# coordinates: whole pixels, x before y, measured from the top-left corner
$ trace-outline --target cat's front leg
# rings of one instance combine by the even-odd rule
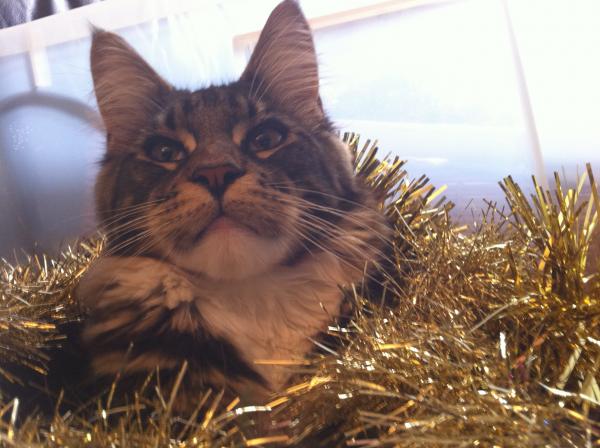
[[[84,276],[77,290],[77,295],[87,312],[82,338],[92,357],[92,367],[95,373],[101,375],[115,373],[124,369],[128,372],[151,370],[156,367],[171,368],[178,363],[162,343],[150,347],[147,342],[167,333],[195,333],[203,331],[200,320],[195,315],[193,284],[167,263],[145,257],[107,257],[97,261]]]
[[[163,374],[176,375],[184,361],[188,362],[187,384],[200,387],[206,384],[234,386],[238,383],[252,382],[260,385],[263,379],[245,362],[232,344],[225,338],[211,335],[199,310],[200,293],[185,273],[170,264],[148,257],[107,257],[97,261],[84,276],[77,290],[77,296],[88,311],[82,336],[82,340],[90,355],[92,371],[98,376],[113,376],[119,372],[126,376],[145,376],[158,367]]]

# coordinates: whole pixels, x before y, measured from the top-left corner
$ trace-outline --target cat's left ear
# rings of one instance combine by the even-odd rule
[[[285,0],[272,11],[261,33],[249,62],[240,79],[250,84],[250,97],[259,98],[266,96],[284,110],[312,124],[318,124],[323,118],[323,112],[319,96],[319,81],[317,59],[310,27],[299,6],[295,0]]]

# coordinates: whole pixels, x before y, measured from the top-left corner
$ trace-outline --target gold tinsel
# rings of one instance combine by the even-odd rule
[[[275,445],[372,447],[377,446],[598,446],[600,393],[598,385],[600,360],[600,282],[596,261],[588,256],[598,218],[599,196],[590,166],[574,188],[567,188],[556,175],[553,191],[545,191],[534,181],[535,192],[529,199],[510,177],[501,182],[509,208],[504,211],[490,205],[470,226],[456,227],[449,215],[450,206],[425,178],[409,181],[402,160],[376,160],[376,143],[359,146],[357,136],[350,134],[344,137],[356,153],[356,168],[378,192],[395,227],[395,271],[386,282],[388,295],[396,299],[393,307],[373,305],[378,299],[367,301],[360,285],[348,292],[361,305],[347,327],[330,327],[331,335],[343,342],[334,349],[326,347],[298,369],[300,381],[269,403],[242,408],[235,402],[223,404],[220,394],[207,392],[192,416],[176,416],[171,411],[177,390],[164,391],[150,384],[131,404],[112,406],[118,384],[101,397],[89,397],[88,405],[66,410],[58,396],[55,415],[19,414],[19,397],[9,396],[10,384],[26,387],[31,376],[47,374],[47,347],[59,347],[63,338],[60,324],[80,319],[78,307],[71,299],[72,288],[93,259],[102,252],[102,239],[85,242],[65,251],[58,260],[34,257],[13,265],[3,261],[0,269],[0,442],[10,446],[271,446]],[[143,420],[140,410],[152,410],[150,420]]]

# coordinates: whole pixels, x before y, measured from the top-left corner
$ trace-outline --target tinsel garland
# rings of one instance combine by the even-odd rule
[[[118,378],[105,395],[90,397],[86,405],[66,407],[58,395],[54,415],[20,413],[20,397],[10,396],[10,385],[19,384],[25,390],[33,377],[44,377],[48,368],[48,348],[60,349],[65,338],[60,325],[80,319],[80,311],[70,295],[80,276],[102,252],[102,238],[84,242],[65,251],[58,259],[31,257],[15,265],[3,261],[0,267],[0,443],[9,446],[288,446],[574,446],[596,446],[600,432],[598,372],[600,361],[600,283],[597,261],[588,257],[600,206],[596,184],[590,166],[574,188],[566,188],[556,175],[552,191],[545,191],[533,180],[535,192],[529,199],[510,177],[500,183],[509,207],[504,212],[490,204],[470,226],[456,227],[449,215],[450,206],[424,177],[410,182],[401,160],[376,160],[376,143],[359,146],[358,137],[349,133],[344,138],[356,153],[356,169],[380,195],[395,230],[395,271],[385,284],[396,305],[376,307],[377,297],[367,301],[359,284],[348,292],[360,306],[347,327],[330,327],[331,336],[341,341],[334,349],[324,345],[320,353],[302,365],[289,365],[299,372],[299,382],[269,402],[241,408],[237,402],[223,403],[219,393],[207,391],[194,414],[180,417],[171,411],[178,389],[164,390],[149,377],[148,385],[129,404],[117,406]]]

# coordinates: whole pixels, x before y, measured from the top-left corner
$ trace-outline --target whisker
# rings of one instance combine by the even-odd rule
[[[146,221],[149,218],[146,216],[139,216],[117,226],[113,226],[105,230],[104,233],[109,237],[113,236],[117,236],[130,230],[136,229],[138,223]]]
[[[298,225],[309,233],[302,233],[301,237],[314,244],[314,239],[310,237],[310,232],[319,231],[338,243],[341,249],[345,247],[350,254],[354,253],[360,257],[364,256],[364,252],[359,247],[355,247],[349,242],[341,240],[340,237],[343,237],[348,233],[338,225],[313,215],[304,215],[299,217]],[[362,247],[363,248],[372,250],[374,254],[379,257],[379,261],[371,260],[370,262],[378,265],[382,262],[389,262],[394,264],[396,259],[382,251],[380,248],[364,240],[359,240]],[[279,213],[283,213],[287,216],[295,217],[295,215],[291,215],[271,206],[265,205],[263,207]],[[384,273],[384,274],[396,287],[401,288],[395,279]],[[389,238],[382,239],[386,242],[389,242]],[[319,245],[321,249],[324,249],[323,245]],[[327,251],[333,254],[331,250]],[[339,257],[339,254],[334,254]]]
[[[338,254],[330,250],[309,236],[303,233],[299,233],[299,236],[301,236],[311,243],[324,252],[329,254],[336,258],[340,262],[353,269],[358,270],[360,269],[343,258]],[[363,268],[363,273],[364,277],[376,283],[383,287],[387,286],[378,279],[369,274],[367,270]]]
[[[142,230],[142,232],[137,234],[113,247],[106,252],[109,254],[113,254],[117,251],[122,250],[127,247],[142,240],[147,237],[152,235],[153,231],[155,233],[171,225],[168,221],[161,224],[156,225],[156,222],[149,221],[143,226],[135,230]]]
[[[150,226],[150,223],[153,218],[160,217],[161,214],[151,216],[140,216],[126,222],[117,226],[114,226],[106,230],[105,233],[108,238],[117,238],[120,236],[125,234],[130,231],[135,230],[141,230]]]
[[[97,218],[97,211],[92,211],[90,212],[82,213],[69,216],[59,220],[51,225],[48,229],[54,229],[58,227],[78,221],[81,221],[88,218]],[[93,219],[89,222],[84,221],[80,223],[85,225],[83,232],[85,233],[89,232],[91,233],[96,230],[98,226],[103,226],[104,224],[102,221]],[[121,209],[118,208],[111,211],[112,212],[116,212],[139,206],[139,204],[132,206],[124,207]],[[112,217],[104,222],[110,222],[114,217]]]
[[[157,203],[162,202],[162,201],[154,201],[146,203],[136,205],[136,206],[127,207],[124,213],[122,213],[119,211],[112,216],[108,219],[99,222],[100,226],[107,227],[114,223],[127,217],[144,211],[155,207]]]
[[[334,208],[313,203],[302,198],[281,198],[282,201],[289,201],[287,204],[299,206],[304,205],[308,208],[312,208],[323,211],[351,222],[359,225],[371,231],[380,239],[385,242],[389,242],[390,239],[388,235],[384,234],[373,227],[365,224],[365,220],[360,220],[353,216],[349,212],[345,212]],[[378,223],[380,216],[378,215],[371,218],[374,223]],[[313,215],[312,215],[314,218],[319,218]]]
[[[103,255],[107,256],[111,256],[128,247],[152,235],[152,229],[147,229],[142,232],[138,233],[114,246],[107,248]]]
[[[372,226],[366,223],[371,220],[374,224],[383,224],[380,220],[380,215],[376,215],[371,218],[360,220],[355,217],[350,213],[341,211],[337,209],[313,203],[304,199],[292,197],[290,198],[281,198],[281,201],[299,208],[302,210],[307,211],[311,208],[323,211],[337,217],[339,217],[351,223],[356,224],[362,228],[369,230],[375,236],[382,241],[386,243],[390,242],[390,237]],[[334,224],[320,217],[313,215],[309,215],[314,218],[322,220],[326,224]]]
[[[109,252],[110,255],[112,255],[119,251],[123,250],[130,246],[143,242],[131,256],[138,256],[159,242],[159,238],[150,239],[156,232],[161,230],[170,225],[170,223],[165,223],[161,226],[157,227],[149,228],[138,234],[126,240],[113,248]],[[146,243],[144,246],[144,242]]]
[[[310,232],[319,231],[327,236],[337,243],[341,249],[345,247],[350,254],[356,254],[360,259],[364,254],[360,247],[355,247],[349,243],[340,238],[346,236],[347,232],[342,228],[330,222],[315,216],[309,215],[307,216],[301,216],[296,224],[309,233],[303,233],[301,237],[314,244],[315,240],[310,237]],[[379,257],[381,261],[394,262],[393,258],[374,245],[363,240],[359,240],[363,249],[370,249]],[[296,217],[281,210],[269,206],[265,204],[263,208],[283,214],[287,216]],[[323,243],[319,247],[324,250]],[[329,248],[328,252],[334,254]],[[336,254],[340,258],[342,255]],[[375,261],[371,260],[372,264]]]
[[[300,225],[308,226],[310,230],[317,230],[324,233],[343,247],[347,248],[349,252],[354,253],[359,256],[364,256],[364,253],[361,248],[352,246],[351,243],[340,239],[339,237],[345,237],[345,232],[341,229],[337,229],[333,227],[327,228],[321,225],[317,225],[307,220],[299,222]],[[375,246],[365,241],[359,241],[365,249],[366,248],[372,249],[376,255],[380,257],[384,261],[392,261],[391,257],[386,254]]]
[[[355,206],[361,208],[372,211],[379,212],[377,208],[368,206],[368,205],[355,201],[345,198],[341,196],[316,190],[301,188],[296,186],[292,186],[285,184],[271,183],[267,183],[266,186],[270,186],[278,188],[283,188],[302,193],[307,193],[319,195],[333,199],[335,199],[343,203],[347,203]]]

